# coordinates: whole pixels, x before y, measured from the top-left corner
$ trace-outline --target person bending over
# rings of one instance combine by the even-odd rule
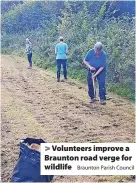
[[[106,54],[104,50],[103,51],[103,46],[101,42],[97,42],[94,46],[94,48],[89,50],[84,59],[83,62],[88,68],[88,74],[87,78],[88,86],[88,94],[91,99],[91,103],[94,103],[96,100],[94,94],[93,80],[95,80],[97,78],[99,86],[99,90],[100,104],[105,105],[106,103],[106,89],[105,85],[106,73]]]

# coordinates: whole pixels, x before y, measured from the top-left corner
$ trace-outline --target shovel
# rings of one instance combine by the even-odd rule
[[[94,92],[94,99],[96,99],[96,82],[94,81],[97,81],[93,78],[92,79]],[[92,73],[92,76],[94,76],[95,73]]]

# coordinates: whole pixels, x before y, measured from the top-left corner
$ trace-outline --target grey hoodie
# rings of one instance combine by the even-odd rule
[[[25,50],[27,54],[31,54],[32,52],[32,44],[30,43],[26,43],[26,47]]]

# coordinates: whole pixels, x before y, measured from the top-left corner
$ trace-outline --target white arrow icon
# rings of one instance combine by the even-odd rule
[[[50,150],[50,147],[45,146],[45,151]]]

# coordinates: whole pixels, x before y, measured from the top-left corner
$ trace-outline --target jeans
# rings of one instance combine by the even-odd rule
[[[99,94],[100,100],[106,100],[106,90],[105,83],[106,75],[106,71],[105,68],[102,72],[101,70],[101,73],[96,76],[97,80],[98,80],[99,88]],[[92,100],[93,98],[94,100],[94,90],[93,86],[92,75],[91,71],[88,71],[87,82],[88,80],[88,94]]]
[[[28,63],[29,61],[29,66],[32,67],[32,53],[28,54],[27,53]]]
[[[63,67],[63,71],[64,79],[67,79],[67,60],[65,59],[56,59],[57,69],[57,79],[61,79],[60,78],[61,64]]]

